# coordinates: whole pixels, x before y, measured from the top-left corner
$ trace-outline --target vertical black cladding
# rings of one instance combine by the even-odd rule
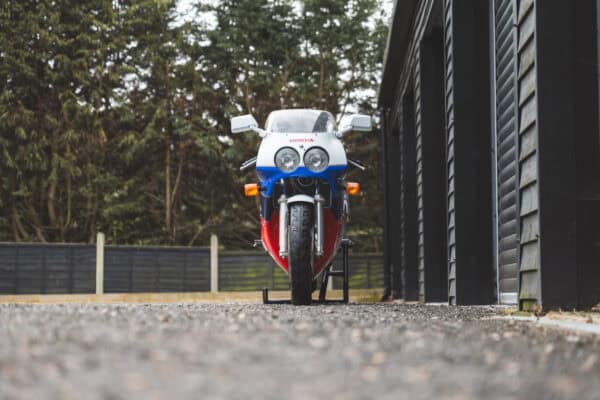
[[[402,205],[401,198],[402,194],[401,187],[401,164],[400,133],[397,119],[390,122],[391,128],[387,143],[389,173],[388,174],[388,192],[390,207],[389,206],[388,224],[390,228],[388,253],[390,253],[389,257],[391,278],[391,294],[393,298],[402,298],[404,294],[401,282],[401,273],[403,266],[402,252],[403,244],[403,232]]]
[[[453,0],[444,0],[444,7],[443,19],[444,29],[444,50],[445,82],[444,86],[445,94],[445,117],[446,141],[447,190],[447,237],[448,247],[447,251],[448,265],[448,300],[450,304],[456,304],[456,256],[455,195],[455,172],[454,146],[455,130],[454,113],[455,109],[454,104],[454,73],[453,62],[454,58],[453,53],[454,46],[453,29]]]
[[[520,279],[520,303],[525,310],[540,305],[546,310],[556,308],[587,307],[600,301],[600,252],[597,247],[600,240],[600,148],[598,137],[598,62],[597,57],[598,35],[597,2],[588,1],[558,2],[540,2],[522,0],[519,4],[519,47],[520,157],[520,216],[521,220]]]
[[[391,244],[390,207],[389,165],[387,131],[388,123],[387,119],[388,113],[386,109],[382,107],[381,112],[380,143],[380,152],[381,162],[383,166],[382,171],[383,204],[384,230],[384,261],[383,274],[384,286],[382,296],[382,300],[387,300],[391,295],[391,256],[390,252],[392,251]]]
[[[449,263],[449,299],[452,304],[488,304],[494,301],[494,278],[492,238],[492,208],[491,133],[490,80],[489,2],[480,0],[460,1],[446,0],[446,28],[446,70],[449,77],[446,86],[447,101],[448,156]]]
[[[405,299],[417,299],[413,289],[420,287],[421,298],[429,301],[431,261],[443,253],[448,265],[448,299],[451,304],[482,304],[495,302],[494,254],[497,250],[499,300],[503,303],[519,302],[522,308],[586,307],[600,301],[600,47],[600,0],[578,1],[504,0],[423,0],[419,5],[402,44],[411,52],[403,57],[405,64],[387,68],[388,80],[398,80],[394,120],[400,129],[396,131],[400,153],[390,152],[389,172],[400,175],[400,191],[389,197],[390,222],[395,219],[401,228],[389,234],[390,257],[400,255]],[[435,102],[436,54],[430,53],[431,20],[435,14],[441,21],[443,39],[439,47],[443,48],[443,102]],[[432,252],[431,226],[439,219],[445,220],[440,226],[447,229],[446,252]],[[444,211],[434,218],[435,205],[428,203],[439,191],[434,178],[441,170],[446,191]],[[439,122],[434,115],[444,116],[445,153],[428,141],[437,136],[429,134]],[[492,203],[497,202],[497,220],[492,219]],[[443,168],[436,168],[435,160],[444,159]],[[495,230],[498,234],[497,249],[493,249]],[[412,181],[416,166],[416,195]]]
[[[518,191],[519,187],[518,176],[518,122],[516,40],[516,0],[494,0],[495,28],[495,83],[496,137],[497,193],[498,215],[497,223],[498,239],[498,279],[500,302],[505,303],[516,303],[518,288],[518,250],[519,244]]]
[[[421,65],[420,72],[421,80],[422,148],[423,236],[424,258],[423,262],[424,274],[424,302],[435,302],[446,301],[448,297],[447,283],[448,273],[447,265],[446,206],[446,176],[445,147],[446,139],[444,125],[444,88],[443,31],[439,28],[435,28],[423,40],[421,48]]]
[[[384,267],[384,292],[382,297],[397,299],[402,297],[401,278],[401,213],[400,190],[400,170],[399,160],[400,156],[399,137],[399,130],[395,113],[385,109],[382,113],[382,137],[381,141],[383,162],[385,166],[383,177],[384,184],[385,220],[384,230],[385,240]]]
[[[600,72],[600,64],[598,60],[598,52],[600,25],[600,1],[592,2],[574,2],[575,30],[575,46],[578,52],[575,58],[574,73],[577,96],[575,100],[575,119],[577,135],[575,139],[577,170],[577,245],[579,306],[586,307],[600,303],[600,142],[598,77]]]
[[[576,222],[577,208],[576,190],[577,186],[576,172],[575,137],[575,99],[573,62],[576,55],[573,38],[575,22],[573,18],[573,2],[549,2],[535,6],[535,32],[537,48],[537,79],[538,101],[537,105],[539,130],[538,145],[539,203],[540,217],[541,302],[544,309],[563,307],[577,307],[577,263],[576,242],[577,226]]]
[[[534,0],[520,0],[518,10],[518,65],[519,117],[519,228],[519,303],[521,308],[526,308],[540,301],[541,297],[540,274],[540,215],[538,191],[539,187],[539,153],[538,148],[539,134],[538,101],[538,70],[536,34],[536,6]]]
[[[403,127],[401,137],[401,151],[402,207],[403,244],[402,259],[402,283],[404,299],[410,301],[415,301],[419,299],[418,276],[418,241],[416,167],[415,104],[413,92],[411,91],[404,96],[402,110]]]
[[[579,94],[576,99],[576,143],[578,187],[577,244],[579,291],[579,306],[588,306],[600,303],[600,146],[598,77],[600,72],[599,56],[598,52],[600,24],[600,2],[576,2],[575,7],[575,17],[578,22],[575,27],[576,46],[578,53],[575,62],[575,71],[576,87]]]

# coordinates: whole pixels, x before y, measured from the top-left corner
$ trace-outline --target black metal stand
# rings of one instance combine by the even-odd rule
[[[328,265],[324,270],[322,274],[320,291],[319,292],[319,299],[314,303],[321,304],[347,304],[349,301],[349,272],[348,249],[352,247],[353,243],[350,239],[342,239],[341,243],[342,253],[342,270],[332,270],[332,264]],[[337,277],[343,277],[343,298],[339,300],[327,300],[326,297],[327,284],[330,277]],[[262,294],[263,304],[291,304],[290,300],[269,300],[268,288],[262,288]]]
[[[263,288],[262,290],[262,294],[263,304],[291,304],[291,300],[285,300],[287,299],[279,300],[270,300],[269,297],[268,292],[269,288]]]

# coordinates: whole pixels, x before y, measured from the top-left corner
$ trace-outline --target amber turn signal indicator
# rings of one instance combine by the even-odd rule
[[[360,193],[360,184],[356,182],[347,182],[345,187],[346,191],[347,194],[352,196],[356,195]]]
[[[244,187],[244,192],[246,197],[253,197],[258,195],[259,191],[259,185],[255,183],[251,184],[245,184]]]

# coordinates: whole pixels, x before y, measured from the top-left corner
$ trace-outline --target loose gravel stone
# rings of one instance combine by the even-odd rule
[[[419,399],[442,398],[531,399],[596,398],[600,392],[600,337],[515,321],[491,319],[498,311],[492,307],[456,307],[397,304],[298,307],[279,305],[190,303],[186,304],[62,305],[0,305],[0,399],[106,399],[153,398],[300,399],[315,398],[338,399]]]

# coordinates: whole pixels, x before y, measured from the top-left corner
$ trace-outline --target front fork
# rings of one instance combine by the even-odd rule
[[[285,259],[288,255],[288,208],[287,197],[283,193],[278,201],[279,203],[279,254],[281,258]]]
[[[324,252],[324,227],[323,206],[325,199],[322,195],[317,192],[314,197],[315,205],[315,254],[318,256],[322,256]]]
[[[278,200],[279,206],[279,256],[284,259],[288,257],[288,219],[289,212],[288,203],[288,197],[283,193]],[[313,199],[314,200],[315,214],[315,240],[314,244],[316,256],[322,256],[324,252],[324,224],[323,205],[326,199],[317,191]]]

